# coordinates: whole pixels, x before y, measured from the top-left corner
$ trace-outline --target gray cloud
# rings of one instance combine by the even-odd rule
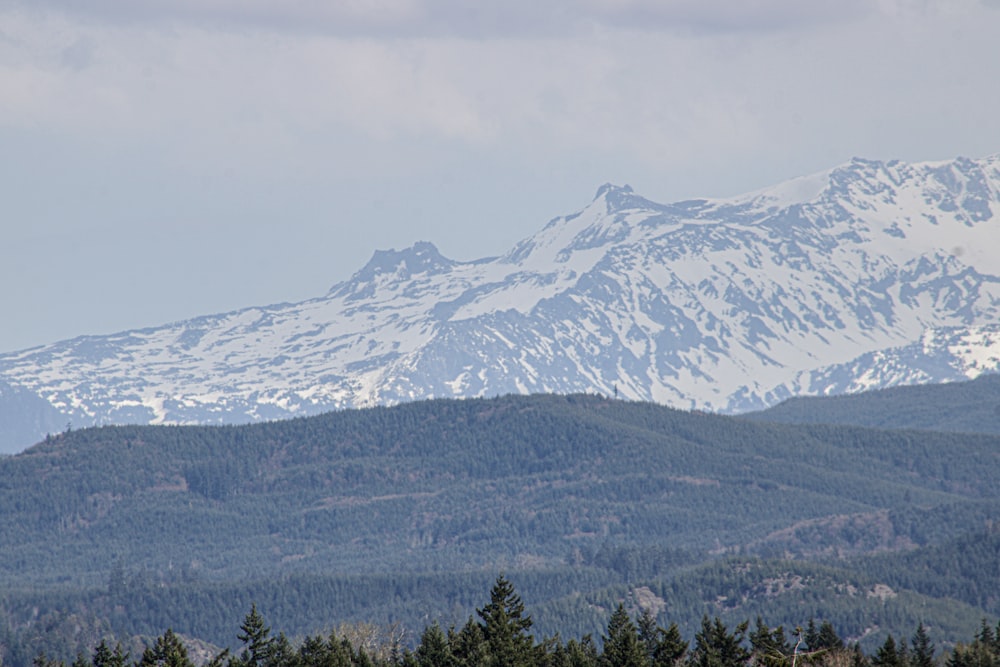
[[[739,2],[728,0],[553,0],[541,3],[534,0],[517,0],[470,2],[466,0],[355,0],[326,3],[303,0],[274,1],[264,0],[160,0],[138,3],[128,0],[94,0],[84,3],[68,0],[20,0],[24,9],[62,13],[112,23],[175,21],[219,29],[251,28],[278,31],[300,31],[341,36],[384,37],[452,37],[477,39],[495,37],[538,37],[570,34],[580,30],[603,27],[707,33],[775,31],[850,20],[874,11],[876,4],[862,0],[750,0]]]
[[[76,40],[62,51],[60,55],[60,60],[62,65],[73,70],[81,70],[87,67],[93,62],[95,50],[95,44],[93,40],[85,37]]]

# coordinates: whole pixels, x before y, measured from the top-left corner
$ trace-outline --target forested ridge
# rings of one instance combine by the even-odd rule
[[[542,636],[599,637],[618,603],[653,605],[657,622],[673,622],[691,638],[704,615],[733,626],[758,615],[789,629],[811,617],[827,619],[844,638],[872,651],[890,634],[907,637],[921,621],[941,647],[967,640],[971,628],[1000,614],[997,519],[1000,507],[1000,436],[828,425],[765,423],[582,395],[430,401],[247,426],[69,428],[17,456],[0,458],[0,644],[23,664],[41,650],[65,660],[110,638],[157,637],[165,628],[221,646],[233,644],[233,621],[256,601],[289,636],[303,636],[343,623],[398,624],[412,634],[433,620],[461,627],[498,570],[514,575],[536,611],[535,628]]]
[[[790,399],[769,409],[746,415],[751,420],[791,423],[820,423],[843,424],[884,428],[902,428],[960,432],[1000,434],[1000,374],[984,374],[972,381],[938,384],[904,386],[868,392],[827,397],[801,397]]]

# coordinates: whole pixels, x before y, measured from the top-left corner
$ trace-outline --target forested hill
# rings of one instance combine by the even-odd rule
[[[809,423],[846,424],[884,428],[907,428],[959,432],[1000,434],[1000,374],[988,374],[967,382],[906,386],[867,392],[829,397],[806,397],[790,399],[772,408],[744,416],[750,420],[800,424]]]
[[[929,609],[941,615],[936,632],[968,635],[967,623],[1000,611],[996,598],[970,591],[970,576],[983,591],[999,582],[989,548],[944,588],[930,589],[879,560],[876,580],[865,575],[868,554],[929,548],[921,572],[949,563],[962,539],[997,544],[987,529],[1000,513],[1000,436],[764,423],[584,395],[424,401],[243,427],[120,426],[66,431],[0,463],[0,615],[21,633],[62,626],[79,630],[93,614],[93,628],[119,627],[122,632],[206,632],[213,642],[232,633],[218,625],[260,600],[288,632],[316,631],[315,624],[345,619],[425,621],[436,618],[462,622],[474,597],[499,570],[517,574],[526,598],[545,609],[554,631],[598,631],[617,599],[652,600],[661,613],[684,613],[678,622],[697,622],[703,612],[740,616],[758,609],[775,623],[800,624],[808,614],[833,619],[844,636],[878,637],[871,625],[910,631]],[[818,559],[844,569],[818,569],[806,561]],[[892,587],[894,598],[882,598],[883,584]]]
[[[340,412],[296,420],[234,427],[107,427],[64,433],[0,463],[0,528],[9,539],[0,548],[0,579],[50,581],[69,572],[79,581],[105,580],[112,556],[157,567],[189,568],[211,578],[334,567],[341,571],[491,567],[504,562],[556,563],[608,541],[664,545],[697,553],[762,544],[796,523],[904,510],[932,513],[956,503],[980,504],[1000,498],[1000,438],[972,435],[896,433],[855,428],[766,424],[587,396],[510,397],[487,400],[445,400]],[[839,543],[808,548],[853,548]]]

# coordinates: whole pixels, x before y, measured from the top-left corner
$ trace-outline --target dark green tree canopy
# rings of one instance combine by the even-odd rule
[[[418,667],[454,667],[457,663],[449,645],[447,637],[437,622],[423,630],[420,643],[416,650],[416,656]]]
[[[608,621],[607,634],[603,639],[604,643],[604,651],[601,663],[602,667],[649,667],[646,648],[640,640],[636,626],[629,617],[621,602]]]
[[[893,636],[889,634],[885,641],[879,648],[871,660],[873,667],[907,667],[905,656],[899,649]]]
[[[480,626],[491,657],[491,666],[496,667],[525,667],[535,663],[534,640],[528,631],[532,625],[532,620],[525,612],[523,602],[511,583],[501,574],[497,579],[491,591],[490,602],[481,609],[477,609],[477,613],[481,620]]]
[[[157,638],[153,646],[148,648],[144,651],[139,663],[139,667],[195,667],[190,659],[186,648],[181,639],[169,628],[164,634]]]
[[[240,627],[241,632],[236,637],[245,644],[245,648],[239,660],[240,667],[264,667],[269,664],[275,640],[270,637],[270,627],[266,625],[263,618],[257,609],[256,603],[252,603],[251,611],[247,615]]]
[[[928,635],[923,623],[921,621],[911,640],[910,667],[934,667],[934,658],[935,648]]]
[[[702,618],[701,628],[695,636],[695,644],[688,658],[688,667],[743,667],[750,658],[750,653],[743,645],[748,623],[741,623],[731,634],[724,623],[717,617],[711,622],[707,615]]]

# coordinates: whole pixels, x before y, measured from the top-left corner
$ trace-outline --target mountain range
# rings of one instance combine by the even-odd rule
[[[892,386],[968,379],[1000,366],[1000,157],[917,163],[855,159],[834,169],[733,198],[656,204],[624,186],[604,185],[581,211],[556,218],[501,256],[466,262],[451,261],[426,241],[403,250],[379,251],[350,278],[313,300],[251,308],[110,335],[87,336],[0,355],[0,449],[15,451],[71,424],[239,423],[438,397],[476,397],[518,393],[598,393],[692,409],[731,413],[760,409],[794,396],[831,395]]]

